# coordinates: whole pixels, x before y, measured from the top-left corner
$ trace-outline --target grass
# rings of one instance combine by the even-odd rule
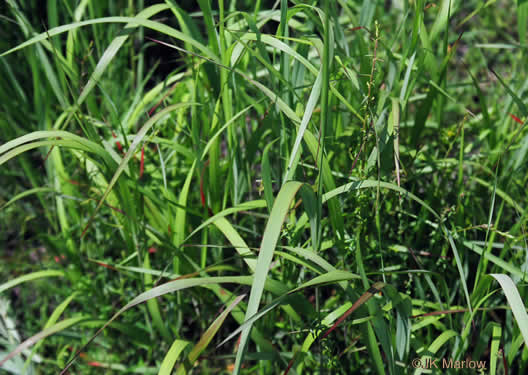
[[[482,361],[490,374],[522,374],[528,370],[528,316],[526,310],[528,270],[527,207],[528,161],[526,35],[528,1],[371,1],[185,1],[47,2],[7,0],[0,8],[0,131],[0,238],[2,249],[0,273],[0,369],[11,374],[83,373],[208,374],[346,374],[360,371],[371,374],[426,374],[428,369],[415,368],[416,361]],[[438,373],[477,373],[444,366]]]

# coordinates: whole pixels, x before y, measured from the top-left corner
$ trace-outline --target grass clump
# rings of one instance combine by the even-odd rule
[[[482,362],[490,373],[524,373],[528,365],[528,317],[525,304],[528,263],[526,234],[527,134],[526,33],[528,2],[426,1],[211,1],[145,3],[141,1],[94,2],[82,1],[44,2],[7,0],[2,7],[0,49],[1,88],[0,205],[2,256],[0,291],[0,365],[8,373],[114,373],[296,374],[352,373],[393,374],[420,373],[431,360]],[[473,372],[445,365],[441,373]]]

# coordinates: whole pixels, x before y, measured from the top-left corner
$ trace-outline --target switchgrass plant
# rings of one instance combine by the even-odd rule
[[[272,1],[76,1],[48,2],[7,0],[1,7],[0,115],[0,209],[2,252],[0,291],[0,368],[12,374],[38,373],[257,374],[400,374],[430,372],[426,364],[437,363],[439,373],[477,373],[477,364],[491,374],[522,374],[528,370],[528,316],[526,312],[528,258],[527,223],[527,33],[528,1],[486,1]]]

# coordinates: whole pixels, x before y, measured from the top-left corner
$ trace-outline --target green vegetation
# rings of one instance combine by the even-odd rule
[[[8,0],[0,6],[0,373],[23,374],[91,373],[200,374],[420,374],[416,360],[483,361],[489,374],[528,373],[528,238],[528,150],[527,61],[528,1],[392,0],[164,1]],[[434,373],[478,373],[475,369],[441,368]]]

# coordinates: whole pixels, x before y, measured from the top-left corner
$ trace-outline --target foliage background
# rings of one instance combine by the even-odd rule
[[[481,1],[240,1],[23,1],[7,0],[0,5],[0,140],[0,248],[0,362],[26,339],[44,330],[43,340],[2,364],[9,373],[57,373],[70,364],[74,373],[171,373],[254,373],[412,373],[411,359],[442,358],[485,360],[489,373],[525,373],[528,362],[528,318],[525,307],[528,255],[526,239],[527,201],[526,65],[528,2],[499,0]],[[139,297],[149,301],[129,307],[86,347],[90,338],[122,307]],[[242,322],[267,306],[266,314],[243,329],[241,348],[236,341]],[[495,281],[489,274],[506,274]],[[235,332],[234,339],[216,346]]]

